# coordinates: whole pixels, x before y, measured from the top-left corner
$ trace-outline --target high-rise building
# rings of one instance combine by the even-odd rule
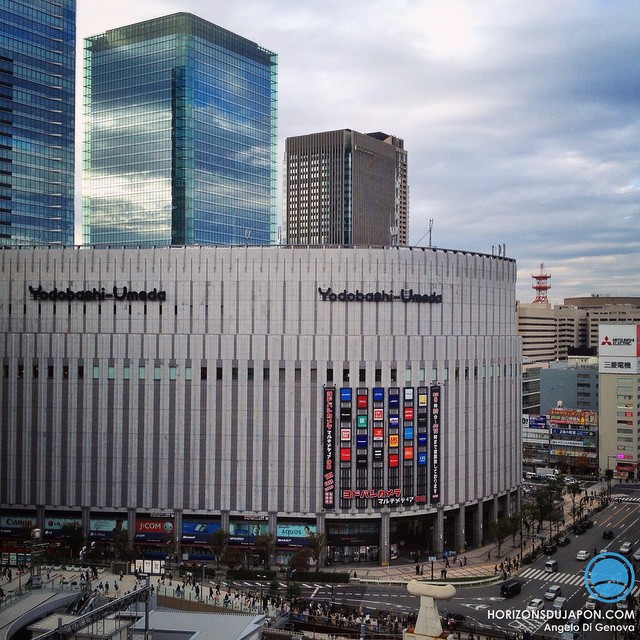
[[[84,157],[85,164],[84,239],[88,245],[192,245],[271,244],[275,241],[276,219],[277,81],[277,55],[253,42],[188,13],[179,13],[111,30],[85,40],[85,112],[87,124]]]
[[[76,0],[0,0],[0,245],[9,246],[28,245],[73,244],[74,232],[74,124]]]
[[[284,231],[287,243],[294,245],[320,245],[375,246],[406,245],[408,238],[408,209],[407,156],[402,139],[380,132],[365,134],[345,129],[293,137],[286,139],[285,158]]]
[[[609,473],[626,480],[640,477],[640,324],[599,324],[598,366],[600,399],[599,418],[601,432],[599,452],[599,463],[602,474]]]

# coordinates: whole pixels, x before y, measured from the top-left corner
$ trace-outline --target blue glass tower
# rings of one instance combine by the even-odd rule
[[[76,0],[0,0],[0,245],[7,246],[53,244],[74,244],[74,125]]]
[[[277,91],[277,55],[250,41],[188,13],[179,13],[108,31],[85,40],[85,114],[87,126],[84,151],[85,193],[83,206],[85,243],[92,245],[191,245],[272,244],[275,239],[276,209]]]

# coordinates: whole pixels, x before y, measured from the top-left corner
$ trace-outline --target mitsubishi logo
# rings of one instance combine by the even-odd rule
[[[601,345],[604,345],[613,346],[611,341],[608,336],[605,336],[601,343]]]

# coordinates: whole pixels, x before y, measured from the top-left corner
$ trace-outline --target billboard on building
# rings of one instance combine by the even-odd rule
[[[601,324],[599,327],[599,350],[598,355],[602,358],[617,357],[636,358],[640,357],[640,324]]]

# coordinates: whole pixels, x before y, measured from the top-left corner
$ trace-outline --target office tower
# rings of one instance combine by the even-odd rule
[[[365,246],[406,245],[408,236],[407,152],[401,139],[380,132],[365,134],[346,129],[287,138],[285,150],[285,180],[284,231],[287,243],[294,245],[330,245]]]
[[[188,13],[179,13],[108,31],[85,40],[85,107],[87,126],[84,155],[85,171],[84,242],[93,245],[189,245],[272,244],[275,239],[276,209],[276,177],[277,55],[248,40]]]
[[[76,0],[0,0],[0,245],[8,246],[54,244],[74,244],[74,152],[75,34]]]
[[[599,341],[598,352],[598,363],[600,400],[599,413],[600,431],[599,464],[602,475],[634,481],[640,474],[640,324],[617,324],[600,324],[598,330]]]

